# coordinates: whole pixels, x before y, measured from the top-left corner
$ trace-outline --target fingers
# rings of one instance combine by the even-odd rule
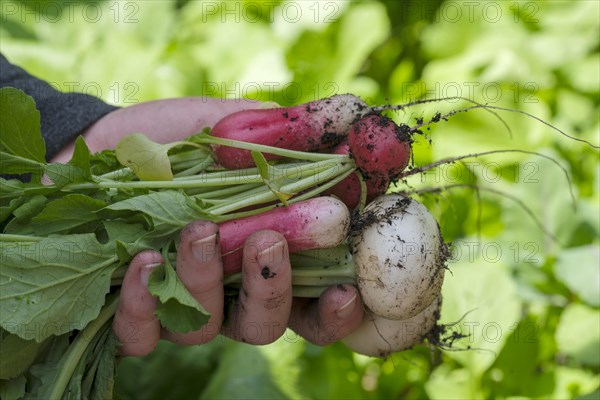
[[[290,318],[290,327],[296,332],[307,340],[318,345],[326,345],[339,340],[351,333],[361,324],[363,316],[363,306],[357,289],[353,286],[344,284],[335,286],[328,289],[322,294],[318,300],[306,299],[295,299]]]
[[[211,315],[209,322],[198,331],[185,334],[162,331],[162,337],[179,344],[202,344],[210,341],[220,332],[236,340],[252,344],[265,344],[273,342],[283,334],[288,325],[307,340],[320,345],[332,343],[346,336],[360,325],[363,317],[363,307],[357,289],[350,285],[340,285],[327,289],[318,300],[296,299],[292,307],[292,277],[287,243],[281,234],[271,231],[260,231],[250,236],[244,247],[242,271],[242,288],[225,325],[222,328],[224,293],[218,227],[211,222],[197,221],[186,226],[181,234],[177,255],[177,273],[189,292]],[[161,326],[155,315],[157,299],[150,295],[146,286],[151,270],[162,262],[160,254],[153,251],[143,251],[132,260],[123,281],[120,302],[114,318],[114,331],[122,344],[121,351],[122,355],[143,356],[154,350],[161,336]]]
[[[197,331],[185,334],[163,331],[164,338],[179,344],[200,344],[208,342],[219,333],[223,316],[223,277],[221,257],[218,245],[219,237],[217,224],[205,221],[197,221],[187,225],[181,232],[179,245],[177,253],[177,274],[190,293],[211,315],[209,322]]]
[[[135,256],[131,262],[124,277],[119,303],[113,322],[113,329],[119,341],[122,345],[120,350],[123,355],[136,356],[142,356],[151,352],[156,346],[160,337],[160,324],[154,313],[158,300],[150,294],[146,286],[150,274],[154,268],[162,263],[162,258],[159,253],[152,251],[144,251]]]
[[[283,334],[287,326],[292,303],[291,282],[291,270],[287,243],[281,234],[271,231],[261,231],[252,235],[247,239],[244,249],[242,272],[242,287],[237,301],[234,306],[222,331],[227,336],[240,341],[253,344],[267,344],[273,342]]]

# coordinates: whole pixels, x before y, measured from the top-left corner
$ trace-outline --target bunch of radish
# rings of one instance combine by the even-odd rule
[[[173,266],[180,230],[194,220],[203,219],[218,223],[227,294],[236,295],[241,282],[241,252],[250,235],[259,230],[276,230],[286,238],[291,255],[293,295],[316,298],[333,285],[356,284],[366,308],[361,326],[342,341],[357,353],[381,357],[410,348],[426,339],[434,344],[444,344],[444,325],[437,325],[441,303],[441,292],[448,250],[435,219],[422,204],[401,194],[387,194],[390,183],[449,162],[502,152],[518,152],[547,158],[562,170],[572,188],[566,169],[550,156],[520,149],[496,150],[446,159],[408,170],[413,135],[425,126],[470,109],[500,110],[525,114],[569,138],[599,148],[595,145],[569,135],[527,112],[476,103],[468,107],[433,116],[428,122],[418,118],[416,125],[397,124],[381,112],[444,99],[420,100],[410,104],[369,107],[354,95],[339,95],[292,107],[242,111],[227,116],[212,128],[173,143],[159,144],[140,133],[124,137],[114,149],[93,155],[81,137],[76,140],[74,156],[68,164],[47,163],[38,111],[33,100],[15,88],[1,88],[0,102],[7,117],[0,151],[3,173],[33,173],[31,183],[0,178],[0,243],[1,265],[0,326],[10,359],[20,362],[2,364],[0,379],[27,380],[36,398],[59,398],[80,389],[89,391],[87,397],[110,397],[118,347],[112,328],[124,276],[133,257],[145,248],[162,252],[164,262],[150,275],[148,289],[157,299],[157,318],[166,331],[186,333],[199,330],[211,317],[187,290]],[[58,343],[66,349],[61,355],[44,343]],[[34,371],[48,371],[44,378],[29,381]],[[267,265],[260,273],[265,280],[273,276]],[[51,182],[41,181],[45,173]]]
[[[317,296],[329,285],[348,283],[356,284],[367,308],[364,321],[358,330],[343,340],[355,352],[373,356],[382,356],[407,349],[419,343],[434,327],[438,319],[447,250],[436,221],[424,206],[413,199],[396,194],[384,195],[390,183],[400,175],[409,163],[411,152],[411,139],[406,128],[369,107],[360,99],[352,95],[339,95],[298,106],[236,112],[219,121],[210,132],[213,137],[301,151],[349,154],[359,174],[352,174],[323,193],[328,196],[317,197],[256,215],[220,223],[220,231],[225,273],[230,275],[225,282],[230,285],[239,284],[240,253],[244,242],[251,233],[260,229],[274,229],[285,236],[291,252],[301,252],[292,258],[294,294],[298,296]],[[249,150],[214,144],[214,151],[219,163],[228,169],[249,168],[255,164]],[[351,218],[350,210],[361,205],[361,195],[368,204]],[[327,268],[318,267],[319,258],[328,260]],[[278,155],[265,154],[265,159],[276,160]],[[330,248],[331,254],[324,251],[312,252],[308,250]]]

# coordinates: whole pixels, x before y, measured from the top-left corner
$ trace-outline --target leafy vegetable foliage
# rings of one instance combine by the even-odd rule
[[[22,393],[24,381],[26,394],[43,398],[78,397],[106,398],[111,396],[115,363],[116,343],[110,323],[116,308],[118,287],[131,258],[142,249],[162,250],[164,264],[157,267],[150,277],[148,288],[158,299],[156,314],[162,326],[170,331],[183,333],[199,330],[211,317],[181,282],[170,260],[180,229],[192,221],[200,219],[218,221],[259,213],[263,209],[235,212],[250,205],[289,200],[296,194],[337,176],[314,178],[321,170],[307,161],[292,160],[288,167],[304,171],[296,176],[286,174],[286,162],[275,168],[268,164],[260,152],[253,152],[258,168],[246,170],[247,175],[218,170],[205,171],[211,157],[206,145],[213,138],[206,133],[200,133],[189,140],[163,145],[155,144],[141,134],[126,136],[115,151],[92,155],[82,138],[77,139],[72,159],[66,164],[45,163],[41,150],[28,149],[24,140],[3,141],[0,155],[9,161],[6,171],[44,171],[52,183],[44,183],[39,179],[29,183],[3,179],[0,193],[3,228],[0,238],[2,265],[0,272],[0,324],[4,344],[11,347],[0,370],[4,390],[9,397]],[[3,104],[3,110],[14,124],[3,124],[3,136],[23,136],[34,143],[43,142],[40,132],[39,115],[32,100],[23,93],[12,88],[0,89],[0,96],[11,101]],[[225,211],[216,212],[224,200],[211,201],[221,185],[236,194]],[[284,195],[278,188],[284,180],[289,184],[294,183],[297,192]],[[329,156],[295,152],[300,156],[328,163]],[[253,193],[246,194],[247,178],[255,183]],[[58,346],[67,346],[63,352],[55,352]],[[73,341],[66,344],[61,340],[72,337]],[[27,131],[17,125],[22,120]]]
[[[119,8],[116,2],[99,2],[103,16],[96,24],[79,16],[86,5],[66,5],[57,21],[56,9],[31,0],[28,12],[4,15],[0,48],[13,61],[37,75],[54,82],[71,82],[75,73],[81,82],[97,82],[106,101],[126,106],[141,101],[180,96],[246,97],[291,104],[349,91],[378,103],[405,103],[418,98],[463,95],[485,102],[531,111],[563,129],[593,141],[597,139],[600,78],[598,50],[598,2],[539,1],[478,3],[446,1],[410,2],[397,1],[329,2],[239,2],[242,19],[235,20],[234,5],[224,5],[210,13],[203,2],[180,0],[177,8],[168,3],[136,2],[137,9]],[[573,211],[554,172],[535,161],[512,156],[481,159],[465,169],[455,164],[415,177],[411,185],[479,184],[517,194],[549,225],[559,217],[551,232],[561,235],[562,247],[543,234],[513,201],[489,193],[455,189],[423,200],[436,213],[447,239],[455,242],[453,264],[464,274],[485,264],[491,266],[477,274],[477,283],[490,282],[485,276],[489,272],[514,294],[509,311],[503,312],[503,321],[518,319],[517,325],[502,325],[501,335],[495,343],[496,321],[480,302],[493,303],[494,284],[480,291],[466,281],[447,289],[455,298],[444,304],[448,325],[464,317],[453,329],[466,334],[476,327],[479,337],[465,338],[457,349],[442,350],[419,347],[382,361],[354,355],[339,345],[320,348],[306,344],[291,332],[276,344],[246,351],[260,353],[261,366],[219,363],[225,347],[244,358],[239,344],[218,340],[206,346],[183,348],[161,342],[158,351],[142,359],[124,359],[119,366],[116,387],[121,398],[198,398],[210,384],[212,397],[219,397],[219,386],[210,383],[213,374],[248,377],[258,386],[277,387],[281,381],[272,371],[299,369],[297,379],[287,383],[304,392],[278,392],[294,398],[467,398],[474,393],[483,398],[598,398],[599,367],[592,362],[599,346],[597,337],[599,208],[597,152],[557,138],[525,119],[505,116],[514,133],[512,139],[488,113],[467,112],[437,126],[415,142],[415,162],[418,166],[445,157],[494,148],[550,149],[567,166],[576,187],[577,211]],[[0,221],[6,218],[34,194],[49,196],[53,190],[15,181],[0,180]],[[405,123],[462,104],[456,102],[409,109],[395,117]],[[98,176],[119,168],[113,152],[93,156],[92,173]],[[0,398],[15,398],[26,389],[24,376],[0,382]],[[227,398],[248,398],[261,392],[239,384],[237,394],[227,380]],[[38,164],[30,163],[14,172],[39,172]],[[0,159],[3,173],[14,161],[3,153]],[[138,247],[122,246],[122,263]],[[23,3],[7,1],[6,9],[22,10]],[[151,221],[141,218],[136,228],[145,231]],[[491,363],[477,381],[471,373]],[[296,356],[289,363],[270,354]],[[480,349],[463,349],[477,339]],[[39,34],[60,29],[61,35]],[[302,6],[298,20],[291,12]],[[124,224],[114,224],[114,229],[124,230]],[[120,10],[118,25],[112,17]],[[514,302],[519,304],[519,314],[514,313]]]

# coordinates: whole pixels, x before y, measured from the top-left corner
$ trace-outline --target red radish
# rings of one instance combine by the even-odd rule
[[[389,118],[377,113],[371,113],[354,123],[348,135],[348,141],[351,153],[358,167],[365,177],[379,176],[392,180],[397,177],[409,164],[411,152],[411,141],[408,131],[408,126],[404,125],[399,126]]]
[[[345,241],[350,223],[350,216],[347,207],[340,201],[331,197],[318,197],[293,204],[287,207],[279,207],[264,213],[240,219],[228,221],[219,224],[220,240],[220,247],[223,258],[224,274],[230,274],[240,271],[242,262],[242,252],[245,241],[253,233],[259,230],[273,230],[279,232],[286,238],[290,252],[313,249],[333,247]]]
[[[367,105],[358,97],[348,94],[343,94],[291,107],[250,110],[245,110],[231,114],[220,120],[211,130],[211,134],[216,137],[300,151],[312,152],[330,149],[342,140],[347,134],[353,122],[367,111]],[[219,145],[213,145],[217,160],[224,167],[228,169],[239,169],[254,166],[254,162],[248,150]],[[264,154],[268,160],[277,159],[276,155]]]
[[[359,179],[355,174],[354,173],[323,193],[327,195],[334,195],[344,202],[348,208],[355,208],[360,204],[361,190],[361,185]],[[390,180],[384,176],[371,175],[364,177],[367,190],[367,202],[370,202],[377,197],[385,193],[389,186]],[[349,154],[350,148],[346,139],[333,149],[332,153],[337,154]]]

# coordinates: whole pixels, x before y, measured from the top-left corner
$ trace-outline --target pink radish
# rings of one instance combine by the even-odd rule
[[[264,213],[240,219],[228,221],[219,224],[220,238],[220,247],[223,258],[224,273],[228,274],[240,271],[242,260],[242,252],[245,241],[253,233],[259,230],[273,230],[279,232],[286,238],[290,252],[312,249],[333,247],[345,241],[350,222],[349,212],[345,205],[340,201],[331,197],[318,197],[293,204],[287,207],[279,207]]]
[[[360,98],[349,94],[343,94],[292,107],[251,110],[245,110],[231,114],[218,122],[211,130],[211,134],[216,137],[300,151],[312,152],[330,149],[342,140],[347,134],[353,122],[367,111],[367,106]],[[255,166],[250,151],[221,145],[213,145],[214,151],[218,161],[222,166],[228,169],[238,169]],[[264,154],[268,160],[278,158],[274,155]]]

